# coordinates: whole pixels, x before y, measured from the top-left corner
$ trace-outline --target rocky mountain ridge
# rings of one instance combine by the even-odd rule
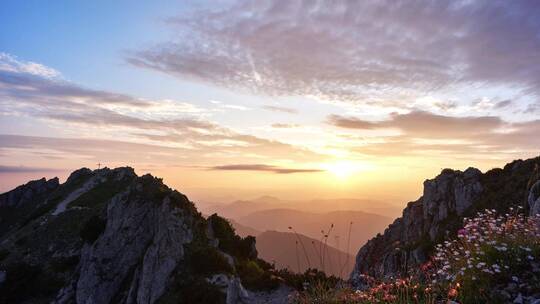
[[[290,290],[269,274],[270,266],[257,258],[254,238],[237,236],[227,221],[215,215],[206,220],[186,196],[165,186],[161,180],[150,175],[137,176],[131,167],[93,170],[84,168],[73,172],[63,185],[57,179],[32,181],[0,196],[0,303],[285,303]]]
[[[493,169],[485,173],[471,167],[463,172],[449,169],[444,169],[436,178],[425,181],[423,195],[416,201],[409,203],[403,211],[402,217],[398,218],[385,230],[383,234],[379,234],[367,242],[358,252],[354,269],[351,275],[351,280],[354,285],[361,287],[363,283],[361,274],[366,274],[377,277],[402,276],[415,267],[427,261],[435,245],[454,235],[461,224],[464,217],[469,217],[486,208],[493,209],[497,212],[507,212],[510,207],[521,207],[531,214],[540,213],[540,177],[539,173],[540,157],[531,159],[514,161],[508,164],[502,169]]]

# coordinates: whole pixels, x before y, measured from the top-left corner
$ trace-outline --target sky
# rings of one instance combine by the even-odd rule
[[[538,156],[540,148],[540,5],[535,1],[206,1],[16,1],[3,1],[0,13],[0,191],[6,191],[30,179],[59,176],[64,180],[69,172],[81,167],[97,168],[97,163],[110,167],[133,166],[139,174],[150,173],[164,178],[166,183],[194,199],[221,201],[265,195],[294,199],[351,197],[377,199],[403,204],[421,194],[423,180],[436,176],[444,167],[462,170],[474,165],[484,171],[516,159]]]

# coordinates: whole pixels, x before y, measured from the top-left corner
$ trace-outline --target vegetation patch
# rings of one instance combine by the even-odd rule
[[[189,304],[193,303],[204,304],[226,304],[226,294],[221,291],[218,287],[209,283],[203,278],[199,278],[184,281],[173,285],[171,289],[163,296],[158,301],[159,304]]]
[[[129,184],[131,183],[131,179],[123,179],[118,181],[114,180],[101,183],[96,186],[90,190],[84,193],[69,205],[72,206],[77,206],[86,207],[98,210],[101,210],[108,202],[112,197],[126,189]]]
[[[212,226],[214,235],[219,241],[219,248],[223,251],[231,255],[240,259],[253,259],[257,257],[253,253],[253,249],[256,241],[253,236],[249,236],[242,238],[236,234],[234,229],[230,223],[225,219],[213,213],[208,219],[208,221]]]
[[[86,243],[93,244],[103,232],[106,226],[106,220],[98,216],[93,216],[87,220],[83,226],[80,231],[80,236]]]
[[[271,290],[277,288],[279,285],[280,281],[277,276],[273,275],[272,272],[273,269],[265,269],[264,265],[267,263],[259,259],[254,260],[242,260],[236,263],[236,268],[237,274],[240,278],[243,285],[247,288],[251,290]]]
[[[233,273],[233,269],[224,256],[214,248],[210,247],[205,247],[207,248],[197,246],[193,248],[189,248],[187,254],[187,264],[189,265],[191,272],[198,275],[205,276],[218,273],[231,274]]]
[[[40,266],[27,264],[21,261],[20,263],[12,264],[3,269],[7,273],[6,280],[0,286],[0,303],[48,303],[47,299],[51,300],[55,296],[58,291],[65,283],[58,278],[43,270]]]
[[[294,297],[293,303],[354,303],[358,304],[379,303],[424,303],[429,304],[446,303],[529,303],[527,299],[536,299],[540,291],[540,216],[528,217],[516,210],[510,209],[509,214],[499,215],[495,209],[479,213],[473,218],[465,219],[464,224],[459,230],[455,239],[446,240],[437,245],[432,259],[421,266],[418,270],[407,277],[390,280],[380,280],[364,275],[360,277],[365,288],[361,291],[355,291],[349,288],[332,288],[332,284],[317,280],[315,284],[308,285]]]

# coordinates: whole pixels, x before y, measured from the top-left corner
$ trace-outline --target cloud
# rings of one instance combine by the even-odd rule
[[[337,127],[353,129],[371,129],[396,128],[411,136],[437,138],[469,138],[477,135],[491,132],[506,125],[499,117],[491,116],[482,116],[458,117],[439,115],[423,111],[415,111],[405,114],[392,114],[388,120],[378,121],[373,122],[351,117],[344,117],[337,115],[329,115],[328,122]]]
[[[25,73],[37,76],[48,78],[58,78],[62,75],[57,71],[56,70],[38,63],[32,62],[28,62],[20,61],[15,57],[9,54],[0,52],[0,71],[12,72],[21,73]]]
[[[272,128],[280,128],[284,129],[291,128],[296,128],[301,126],[297,124],[278,123],[271,124]]]
[[[59,169],[49,168],[32,167],[22,166],[10,166],[0,165],[0,173],[25,173],[46,172],[50,172],[63,171]]]
[[[305,173],[315,173],[322,172],[325,170],[315,169],[306,169],[284,168],[270,165],[258,164],[237,164],[233,165],[228,165],[216,166],[209,168],[212,170],[237,171],[262,171],[275,173],[280,174]]]
[[[502,100],[504,101],[500,101],[495,104],[494,107],[498,109],[505,108],[513,104],[514,103],[510,100]]]
[[[439,115],[428,112],[417,111],[404,114],[392,114],[386,120],[374,121],[368,121],[353,117],[345,117],[337,115],[329,115],[327,122],[332,125],[341,128],[361,132],[389,129],[395,129],[399,131],[398,135],[380,136],[375,140],[361,138],[361,144],[354,146],[352,150],[359,153],[380,156],[419,154],[428,155],[445,155],[453,157],[460,155],[464,157],[507,155],[537,154],[540,146],[540,138],[536,135],[540,133],[540,121],[514,122],[505,121],[498,117],[492,116],[471,116],[459,117]]]
[[[343,128],[356,129],[370,129],[378,127],[378,122],[371,122],[352,117],[347,117],[334,114],[330,114],[327,118],[328,123],[335,126]]]
[[[292,157],[315,158],[317,154],[302,148],[245,134],[208,120],[206,116],[207,111],[188,103],[169,100],[143,100],[127,95],[82,88],[75,84],[30,73],[24,69],[18,68],[16,63],[25,64],[0,57],[0,109],[0,113],[9,116],[25,116],[53,122],[67,129],[80,131],[79,136],[98,133],[101,137],[143,140],[156,142],[160,145],[171,145],[197,151],[199,157],[211,156],[228,157],[236,156],[264,158],[279,157],[286,160]],[[237,106],[234,109],[245,109]]]
[[[270,111],[276,112],[280,112],[292,114],[298,114],[298,110],[292,108],[279,106],[266,105],[261,107],[264,109]]]
[[[531,63],[540,61],[540,8],[535,1],[493,1],[489,0],[469,1],[346,1],[273,1],[234,1],[228,6],[201,6],[197,10],[171,18],[167,21],[177,39],[160,43],[146,49],[132,51],[126,59],[132,65],[158,71],[179,77],[237,89],[252,90],[271,95],[308,95],[330,100],[370,103],[381,103],[381,98],[405,105],[407,101],[394,100],[404,91],[419,94],[460,86],[465,90],[472,84],[488,87],[503,86],[520,88],[530,94],[540,94],[540,66]]]

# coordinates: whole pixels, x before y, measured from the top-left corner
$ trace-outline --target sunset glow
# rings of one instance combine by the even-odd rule
[[[421,181],[447,167],[464,170],[471,165],[485,170],[511,160],[536,155],[540,146],[539,69],[533,62],[539,62],[540,46],[537,8],[517,3],[503,3],[491,6],[482,1],[445,2],[386,5],[382,2],[338,2],[333,5],[315,1],[224,2],[182,1],[173,4],[106,2],[61,4],[44,2],[31,6],[9,1],[0,12],[0,128],[0,190],[4,191],[31,178],[61,176],[81,166],[96,168],[98,163],[111,167],[131,165],[139,173],[153,173],[197,200],[239,199],[264,194],[302,197],[367,197],[400,202],[414,199],[421,191]]]

